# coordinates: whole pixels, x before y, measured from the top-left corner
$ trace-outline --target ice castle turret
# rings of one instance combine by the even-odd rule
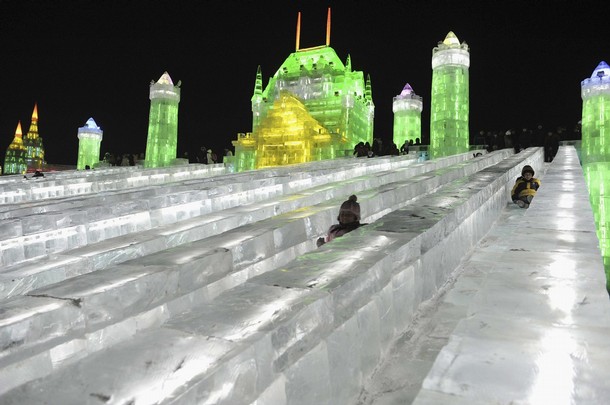
[[[393,141],[399,149],[406,141],[413,141],[414,144],[417,138],[421,139],[421,113],[423,109],[422,97],[417,96],[408,82],[404,87],[400,94],[393,98],[393,111],[394,115],[393,136]]]
[[[440,42],[432,51],[432,67],[433,71],[431,95],[430,130],[430,149],[432,157],[441,157],[465,152],[469,150],[469,74],[470,56],[468,46],[465,42],[461,43],[454,33],[450,31],[444,41]]]
[[[238,134],[238,139],[234,141],[237,170],[242,170],[325,159],[330,159],[350,153],[358,142],[372,142],[373,132],[374,106],[370,78],[365,83],[363,71],[352,71],[350,56],[345,66],[330,45],[330,13],[329,9],[327,28],[326,45],[300,49],[300,12],[298,17],[296,51],[291,53],[262,90],[262,73],[258,68],[252,100],[253,124],[251,133]]]
[[[583,101],[582,118],[582,143],[581,160],[589,192],[590,199],[594,214],[600,247],[604,262],[608,289],[610,292],[610,66],[603,60],[596,68],[590,78],[581,81],[581,96]]]
[[[78,170],[83,170],[88,165],[91,169],[99,162],[100,152],[100,147],[103,136],[103,131],[96,123],[93,118],[89,118],[83,127],[78,128],[78,133],[79,145],[77,167]]]
[[[148,134],[145,159],[145,167],[154,167],[169,166],[177,156],[178,107],[180,99],[180,82],[176,85],[174,85],[171,78],[166,71],[157,82],[151,82],[150,89],[150,97],[151,103],[150,108]]]
[[[39,135],[38,128],[38,119],[37,102],[35,104],[32,115],[30,127],[23,142],[26,152],[25,161],[26,159],[26,164],[29,169],[38,170],[42,169],[44,161],[44,149],[42,139]]]
[[[22,135],[22,130],[20,121],[19,120],[16,130],[14,138],[6,151],[4,165],[4,174],[22,174],[27,171],[26,156],[26,149],[23,142]]]

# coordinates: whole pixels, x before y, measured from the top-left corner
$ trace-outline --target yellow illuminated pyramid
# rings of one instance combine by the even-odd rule
[[[257,168],[299,163],[329,158],[321,155],[331,142],[331,135],[321,124],[310,115],[305,106],[298,98],[288,92],[283,91],[273,104],[266,117],[262,120],[258,129],[257,156]]]

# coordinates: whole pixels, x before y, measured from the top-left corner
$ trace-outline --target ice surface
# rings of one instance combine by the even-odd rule
[[[306,165],[311,171],[269,170],[235,176],[218,177],[212,186],[192,191],[175,187],[168,195],[160,189],[143,189],[136,204],[125,201],[125,207],[148,206],[150,214],[170,225],[126,234],[54,256],[51,264],[37,268],[36,262],[1,269],[0,276],[20,294],[29,291],[31,295],[3,300],[0,309],[0,377],[5,403],[43,403],[50,395],[62,402],[150,403],[150,395],[178,403],[312,403],[353,403],[400,333],[413,323],[426,299],[437,296],[459,261],[490,228],[507,203],[509,189],[523,163],[541,165],[542,151],[533,150],[510,157],[495,154],[461,163],[455,158],[397,165],[390,159],[346,160],[346,170],[335,170],[324,163]],[[510,343],[500,351],[519,367],[538,366],[533,360],[511,355],[511,350],[522,350],[525,357],[542,351],[534,342],[551,325],[561,325],[577,348],[587,342],[589,352],[573,351],[579,357],[572,364],[584,386],[579,398],[594,399],[603,387],[589,367],[602,368],[605,356],[588,363],[583,358],[603,349],[604,326],[595,320],[608,317],[602,294],[596,293],[596,253],[585,249],[591,245],[591,218],[552,215],[567,200],[544,203],[543,194],[521,219],[527,224],[524,235],[557,256],[541,254],[534,258],[520,250],[504,252],[491,242],[487,252],[475,251],[473,265],[456,292],[449,292],[428,335],[434,340],[420,346],[419,357],[402,357],[415,379],[421,380],[453,333],[447,358],[457,358],[455,364],[471,371],[478,363],[461,356],[461,347],[475,350],[498,332]],[[335,221],[337,205],[351,192],[357,192],[365,220],[372,223],[312,252],[314,239]],[[444,397],[437,387],[460,387],[474,382],[451,369],[439,380],[431,380],[419,399]],[[528,272],[516,266],[501,269],[501,263],[528,260],[540,269],[530,282],[512,280]],[[548,322],[535,324],[518,341],[519,321],[534,319],[527,306],[536,307]],[[79,216],[61,215],[58,208],[48,226],[73,226]],[[485,363],[490,376],[503,373],[510,363]],[[396,387],[394,398],[412,400],[416,395],[403,385]],[[511,244],[523,240],[520,226],[510,227]],[[514,322],[502,323],[506,305],[515,311]],[[270,189],[248,195],[247,182]],[[572,300],[565,300],[566,286],[559,280],[571,280]],[[197,205],[197,198],[216,200],[219,205]],[[456,318],[469,315],[473,322],[458,324]],[[526,378],[514,378],[514,387],[521,389]],[[67,211],[85,207],[75,200]],[[30,289],[11,280],[21,276]],[[473,321],[478,313],[489,328]],[[489,294],[477,293],[484,286],[492,289]],[[499,239],[504,234],[492,232],[489,237]],[[541,221],[532,215],[539,208]],[[191,214],[191,220],[174,223]],[[60,381],[77,381],[71,387]],[[498,273],[496,282],[487,278]],[[359,172],[359,180],[348,174]],[[468,334],[475,327],[479,335]]]

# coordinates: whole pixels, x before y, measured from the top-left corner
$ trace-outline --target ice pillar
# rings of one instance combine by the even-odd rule
[[[100,146],[103,136],[103,132],[101,128],[97,126],[97,125],[93,118],[89,118],[86,123],[85,126],[78,128],[78,133],[79,145],[77,167],[78,170],[84,170],[88,165],[91,169],[99,162],[100,152]]]
[[[593,72],[591,77],[581,82],[581,96],[583,101],[582,120],[582,143],[581,158],[595,219],[600,248],[604,263],[608,288],[610,292],[610,68],[606,62],[602,61]]]
[[[21,124],[19,120],[16,130],[14,138],[6,151],[4,165],[4,174],[22,174],[27,171],[26,156],[26,149],[23,142]]]
[[[468,46],[465,42],[461,43],[453,32],[449,32],[444,41],[440,42],[432,51],[432,67],[433,71],[431,95],[430,130],[430,151],[433,158],[467,152],[469,148],[469,74],[470,56]]]
[[[151,103],[149,117],[149,122],[145,161],[145,167],[154,167],[169,166],[177,155],[178,106],[180,99],[180,89],[179,85],[174,85],[168,73],[166,71],[155,84],[154,80],[150,86],[150,97]]]
[[[44,149],[42,139],[39,135],[38,128],[38,117],[37,104],[35,104],[32,115],[30,127],[23,142],[26,152],[25,159],[27,167],[36,170],[42,169],[44,158]]]
[[[422,98],[415,94],[411,86],[407,82],[400,94],[393,98],[394,125],[393,126],[393,141],[399,149],[405,142],[412,140],[414,144],[417,138],[421,139],[421,113],[423,109],[423,105]]]

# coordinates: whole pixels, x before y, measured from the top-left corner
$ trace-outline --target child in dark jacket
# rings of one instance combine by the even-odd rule
[[[317,246],[319,247],[326,243],[331,241],[335,238],[339,237],[361,226],[360,222],[360,206],[357,200],[357,195],[351,195],[348,200],[347,200],[341,205],[338,217],[339,224],[333,225],[329,228],[328,234],[325,238],[321,237],[317,240]]]
[[[528,208],[532,200],[541,184],[540,180],[534,177],[535,172],[531,166],[527,165],[522,168],[522,176],[518,177],[512,189],[511,196],[513,202],[522,208]]]

